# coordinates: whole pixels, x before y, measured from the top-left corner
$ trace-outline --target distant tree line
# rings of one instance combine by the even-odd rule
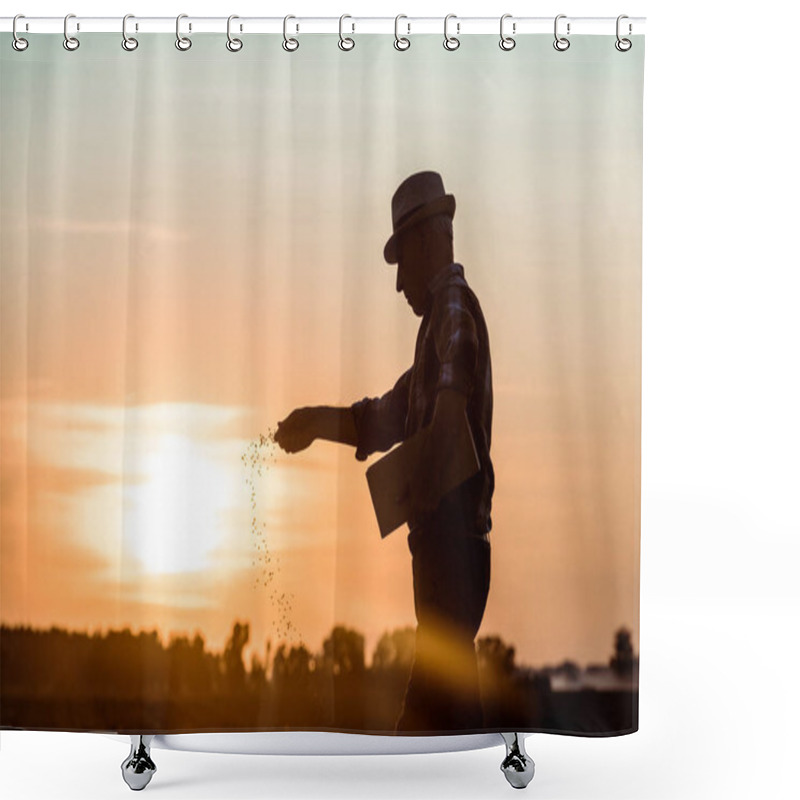
[[[304,644],[266,643],[262,654],[253,654],[247,667],[242,654],[250,638],[250,624],[236,621],[221,653],[206,652],[204,636],[172,636],[165,646],[155,631],[134,633],[129,629],[90,634],[54,628],[0,627],[0,727],[58,730],[110,730],[122,732],[316,728],[391,732],[401,708],[415,649],[415,628],[405,627],[382,633],[367,667],[364,635],[343,625],[336,625],[315,653]],[[550,675],[554,670],[579,668],[568,661],[556,668],[534,670],[517,665],[515,648],[495,635],[480,637],[476,642],[486,727],[507,728],[516,718],[521,726],[561,729],[567,724],[581,730],[615,730],[630,723],[635,711],[629,698],[603,698],[603,707],[586,714],[586,702],[576,705],[576,712],[567,719],[550,689]],[[635,661],[629,631],[621,629],[615,634],[615,648],[608,665],[619,677],[631,677]]]

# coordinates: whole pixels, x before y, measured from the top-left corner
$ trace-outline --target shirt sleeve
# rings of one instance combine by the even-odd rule
[[[365,398],[351,405],[357,436],[356,459],[363,461],[373,452],[387,450],[396,443],[402,441],[405,431],[405,423],[408,411],[411,367],[398,380],[392,389],[379,398]]]
[[[478,351],[478,335],[475,320],[465,301],[464,293],[457,287],[452,287],[445,292],[439,310],[439,318],[435,334],[435,347],[440,366],[437,389],[450,388],[469,396],[474,386]]]

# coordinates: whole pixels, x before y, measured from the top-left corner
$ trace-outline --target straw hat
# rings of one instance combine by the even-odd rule
[[[392,213],[393,233],[386,243],[384,250],[384,258],[390,264],[397,263],[396,243],[398,235],[425,219],[438,214],[446,214],[452,219],[455,212],[455,199],[453,195],[445,193],[442,177],[437,171],[424,171],[412,175],[403,181],[394,193],[392,200]]]

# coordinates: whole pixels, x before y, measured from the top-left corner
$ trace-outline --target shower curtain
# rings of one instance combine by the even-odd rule
[[[642,108],[644,37],[623,52],[609,35],[573,35],[566,50],[545,35],[522,36],[506,51],[496,35],[463,36],[455,50],[433,35],[411,36],[409,48],[394,47],[391,35],[356,35],[347,50],[337,34],[299,35],[293,51],[280,34],[237,34],[243,46],[228,49],[225,34],[195,34],[183,50],[172,33],[140,34],[136,49],[123,48],[118,33],[84,33],[73,50],[59,34],[32,35],[23,51],[4,32],[1,41],[2,542],[0,728],[146,733],[309,730],[418,735],[510,731],[613,735],[638,729],[640,478]]]

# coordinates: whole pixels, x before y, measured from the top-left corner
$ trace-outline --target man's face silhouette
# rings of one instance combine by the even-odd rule
[[[427,260],[423,225],[418,225],[399,235],[397,243],[397,275],[396,290],[404,294],[414,313],[418,316],[423,316],[426,304],[427,287],[429,280],[429,267]]]

